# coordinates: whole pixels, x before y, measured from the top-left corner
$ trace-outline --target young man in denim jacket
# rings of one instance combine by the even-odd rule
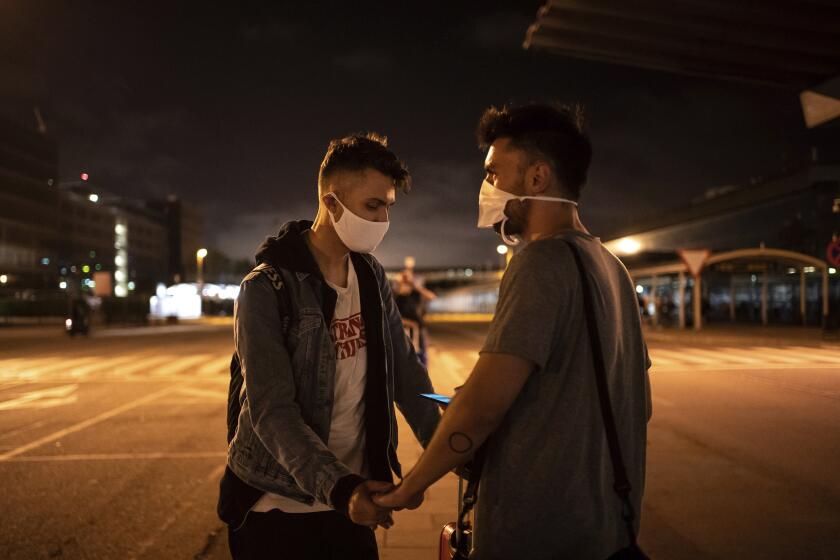
[[[429,442],[440,418],[435,404],[417,395],[434,391],[427,373],[407,339],[382,265],[370,254],[384,237],[397,188],[409,189],[410,177],[406,168],[389,149],[385,139],[369,133],[332,141],[320,168],[318,184],[319,206],[315,222],[289,222],[263,244],[256,255],[257,267],[243,280],[235,308],[235,345],[244,381],[240,395],[241,410],[221,486],[218,515],[228,524],[231,551],[234,558],[379,558],[373,529],[392,526],[391,510],[375,505],[371,496],[392,488],[393,472],[402,477],[396,454],[397,440],[395,402],[423,446]]]

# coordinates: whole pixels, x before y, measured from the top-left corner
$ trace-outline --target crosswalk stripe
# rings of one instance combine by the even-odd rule
[[[128,376],[144,370],[152,371],[157,365],[168,361],[172,359],[173,356],[163,355],[149,357],[128,365],[119,366],[113,369],[115,374],[121,376]]]
[[[184,380],[154,392],[145,395],[139,398],[72,425],[15,448],[0,453],[0,464],[12,458],[23,454],[32,449],[38,448],[48,443],[53,442],[70,434],[75,433],[115,416],[138,407],[170,393],[189,383]]]
[[[764,361],[758,358],[739,355],[730,351],[733,349],[727,348],[721,348],[714,351],[695,348],[691,349],[684,349],[688,352],[703,353],[715,357],[717,362],[731,362],[747,364],[762,364]]]
[[[106,359],[101,359],[93,363],[87,364],[83,366],[75,367],[65,373],[69,375],[74,376],[80,376],[87,375],[91,373],[106,373],[121,364],[128,362],[134,362],[142,357],[135,354],[124,355]]]
[[[807,363],[808,360],[801,357],[795,357],[786,352],[784,349],[777,349],[763,346],[761,347],[755,347],[755,350],[770,357],[775,361],[779,361],[784,363],[797,364]]]
[[[71,384],[33,391],[27,392],[15,398],[6,401],[0,402],[0,411],[5,410],[11,410],[23,408],[41,408],[56,404],[56,402],[50,403],[46,401],[62,401],[58,404],[64,404],[68,402],[75,402],[78,398],[77,394],[71,395],[77,391],[79,386],[78,384]]]
[[[676,351],[661,349],[657,349],[656,353],[665,355],[666,359],[669,358],[675,360],[680,363],[684,364],[687,362],[697,364],[707,365],[716,363],[715,361],[708,358],[696,356],[690,356],[685,354],[681,348],[680,351]]]
[[[680,363],[676,360],[662,357],[657,350],[649,349],[649,355],[652,363],[652,367],[664,365],[676,365]]]
[[[222,373],[229,371],[231,356],[229,355],[223,355],[225,356],[218,357],[208,360],[208,362],[198,368],[196,372],[197,375],[212,375]]]
[[[177,358],[169,364],[158,368],[153,372],[154,376],[165,376],[177,374],[191,367],[195,364],[206,361],[213,356],[208,354],[202,354]]]
[[[20,373],[28,377],[47,375],[57,373],[63,373],[75,367],[99,361],[101,358],[94,356],[84,356],[86,357],[69,358],[55,357],[48,365],[44,365],[39,367],[29,368],[23,367]]]
[[[50,363],[60,359],[59,357],[45,357],[43,358],[35,358],[31,359],[27,358],[13,358],[4,360],[0,360],[0,376],[10,373],[16,373],[22,367],[35,367]]]
[[[218,391],[204,389],[193,387],[182,387],[177,392],[177,393],[190,396],[213,400],[226,400],[228,395],[225,391]]]
[[[462,374],[463,368],[462,364],[452,352],[444,351],[436,351],[432,357],[433,362],[432,369],[436,378],[440,379],[441,373],[451,383],[453,387],[461,385],[465,379],[466,375]]]
[[[813,348],[798,346],[790,348],[798,352],[803,352],[811,359],[823,362],[840,364],[840,352],[818,348]]]

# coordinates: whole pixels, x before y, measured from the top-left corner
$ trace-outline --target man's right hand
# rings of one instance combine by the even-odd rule
[[[378,525],[388,529],[393,525],[390,508],[378,506],[373,500],[373,495],[390,491],[395,487],[392,483],[380,481],[367,481],[358,485],[354,490],[348,502],[348,513],[350,518],[354,523],[375,529]]]

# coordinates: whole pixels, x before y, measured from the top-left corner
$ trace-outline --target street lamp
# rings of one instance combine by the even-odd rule
[[[513,255],[513,253],[508,246],[504,244],[499,244],[496,249],[498,254],[505,258],[505,269],[507,268]]]
[[[203,287],[203,264],[204,260],[208,253],[207,248],[201,248],[196,251],[197,267],[197,279],[199,295],[201,294]]]

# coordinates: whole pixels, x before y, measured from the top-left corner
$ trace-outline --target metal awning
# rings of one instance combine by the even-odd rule
[[[801,90],[821,83],[840,74],[840,0],[548,0],[527,32],[524,47],[572,57],[691,75],[761,83]]]

